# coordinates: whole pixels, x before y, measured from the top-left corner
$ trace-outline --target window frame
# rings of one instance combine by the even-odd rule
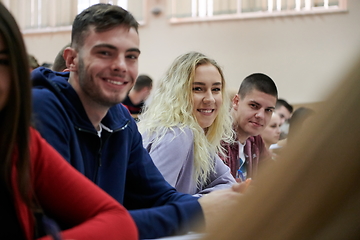
[[[348,12],[347,5],[347,0],[339,0],[339,6],[318,7],[314,7],[306,9],[282,10],[278,11],[276,10],[268,11],[246,12],[241,12],[241,0],[237,0],[237,12],[233,14],[223,14],[207,16],[202,16],[180,17],[173,17],[174,13],[174,2],[180,0],[170,0],[170,6],[169,8],[171,12],[169,18],[169,22],[173,24],[177,24],[194,22],[215,21],[230,20],[243,19],[260,18],[279,17],[288,16],[311,15],[320,14],[341,13]],[[312,2],[312,0],[309,1]]]
[[[51,33],[66,32],[71,31],[72,27],[72,22],[75,17],[78,13],[77,11],[78,7],[78,1],[70,1],[72,6],[66,5],[61,9],[56,11],[57,13],[64,11],[68,11],[69,15],[64,18],[60,17],[56,14],[52,14],[55,10],[55,5],[53,1],[58,1],[56,0],[51,0],[47,7],[47,8],[41,10],[42,12],[46,12],[48,15],[43,16],[48,18],[46,26],[41,26],[40,27],[41,23],[36,26],[31,27],[27,27],[28,22],[39,21],[35,19],[39,17],[37,13],[39,9],[31,13],[31,9],[27,9],[25,5],[22,1],[29,1],[27,0],[19,0],[14,4],[13,0],[0,0],[12,13],[18,23],[21,30],[24,35],[44,33]],[[140,26],[144,25],[147,20],[147,0],[140,0],[142,5],[142,19],[138,22]],[[109,0],[99,0],[98,3],[103,3],[114,2]],[[61,21],[66,21],[70,19],[68,25],[61,25]],[[26,14],[31,14],[30,20],[26,19]]]

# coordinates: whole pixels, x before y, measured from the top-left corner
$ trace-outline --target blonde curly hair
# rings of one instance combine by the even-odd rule
[[[143,111],[143,113],[140,117],[139,128],[140,133],[150,136],[154,136],[154,140],[151,142],[153,146],[160,142],[163,137],[169,130],[173,132],[175,127],[180,129],[189,128],[192,130],[194,137],[194,178],[198,185],[202,185],[206,183],[209,175],[214,169],[214,163],[213,158],[216,153],[223,154],[223,150],[220,144],[222,140],[227,142],[232,141],[234,133],[232,129],[232,119],[230,113],[230,107],[229,98],[225,89],[225,81],[222,70],[216,61],[198,52],[189,52],[176,58],[161,80],[159,86],[155,91],[152,101]],[[192,85],[194,81],[196,67],[205,64],[211,64],[217,68],[221,76],[222,82],[222,86],[221,90],[223,103],[219,110],[218,114],[213,123],[205,133],[198,123],[196,118],[193,114],[193,100]]]

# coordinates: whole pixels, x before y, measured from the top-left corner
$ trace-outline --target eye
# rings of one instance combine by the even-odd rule
[[[211,91],[217,92],[221,92],[221,88],[215,88]]]
[[[251,104],[248,105],[253,109],[257,109],[258,108],[256,104],[251,103]]]
[[[193,87],[193,89],[191,90],[196,91],[202,91],[202,88],[200,87]]]
[[[99,54],[105,56],[109,56],[112,54],[108,51],[99,51]]]
[[[127,55],[126,58],[134,60],[138,59],[138,55],[136,55],[130,54],[132,55]]]
[[[273,113],[274,110],[272,109],[266,109],[265,111],[269,113]]]

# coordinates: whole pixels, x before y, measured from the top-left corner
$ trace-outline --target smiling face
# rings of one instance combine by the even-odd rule
[[[219,109],[222,105],[222,79],[220,74],[217,68],[211,64],[202,64],[197,67],[195,71],[195,75],[193,85],[192,95],[193,99],[193,114],[196,118],[200,126],[205,129],[211,126],[218,115]]]
[[[0,111],[4,108],[7,102],[9,94],[10,88],[10,73],[9,58],[6,46],[5,45],[3,38],[0,33]]]
[[[280,117],[277,113],[273,113],[273,114],[270,121],[268,126],[261,132],[261,136],[265,143],[267,147],[270,147],[271,144],[274,144],[278,142],[280,137],[281,118]]]
[[[264,129],[268,124],[270,120],[275,107],[276,101],[276,97],[257,90],[253,88],[242,100],[237,93],[233,100],[233,107],[232,111],[234,120],[236,125],[236,129],[238,140],[242,143],[244,143],[248,137],[253,136],[259,135]]]
[[[139,45],[139,36],[134,28],[129,29],[123,26],[118,26],[107,31],[97,32],[91,27],[88,34],[85,39],[84,45],[80,47],[79,52],[74,49],[65,50],[64,56],[67,60],[67,64],[71,73],[69,81],[77,92],[84,105],[94,105],[94,103],[106,107],[110,107],[122,101],[126,96],[128,92],[132,87],[138,74],[138,58],[140,54]]]

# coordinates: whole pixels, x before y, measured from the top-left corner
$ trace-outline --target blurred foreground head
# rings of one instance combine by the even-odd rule
[[[204,239],[265,239],[270,240],[295,239],[360,239],[360,189],[358,181],[360,174],[360,111],[360,61],[358,61],[353,68],[329,97],[311,123],[301,130],[285,148],[278,160],[263,168],[254,185],[245,195],[241,197],[236,206],[229,206],[229,210],[219,214],[219,223],[215,226],[210,226],[209,235]]]

